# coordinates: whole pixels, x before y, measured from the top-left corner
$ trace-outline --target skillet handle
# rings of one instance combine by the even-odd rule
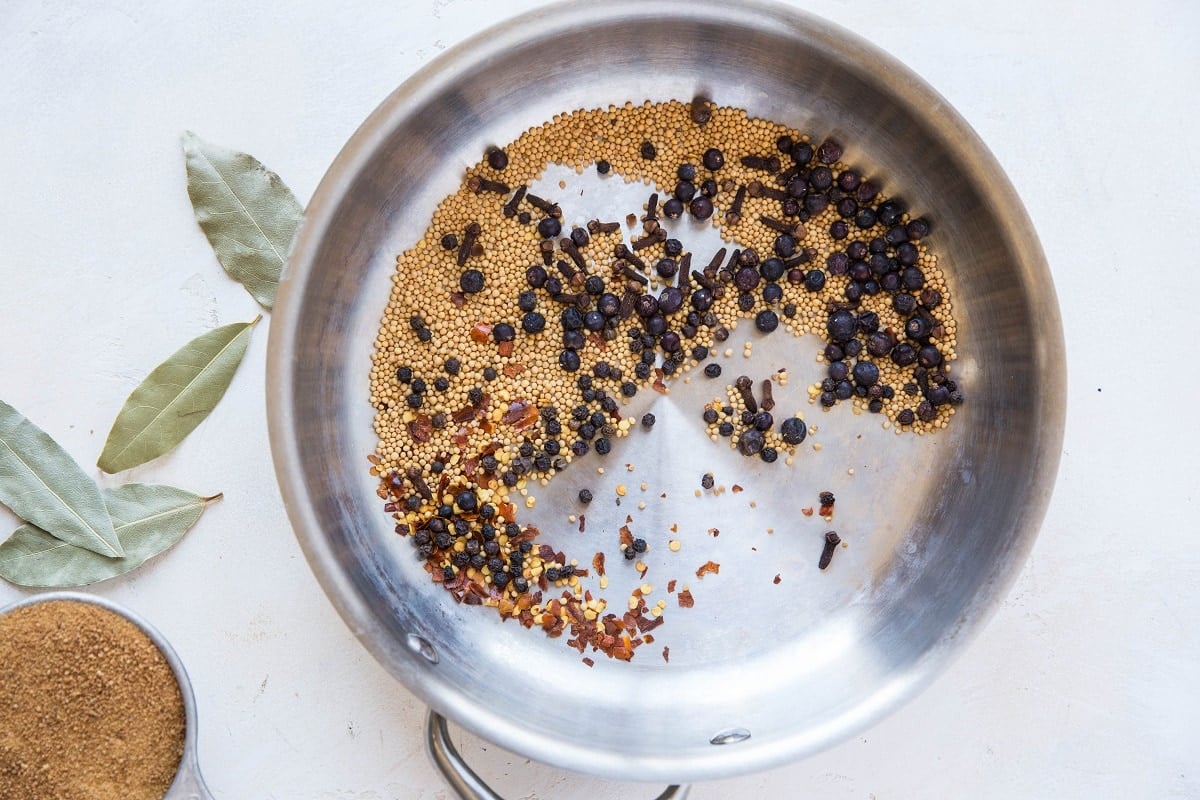
[[[503,800],[466,763],[451,741],[445,717],[430,709],[427,716],[426,729],[426,744],[430,757],[451,787],[462,800]],[[687,785],[671,785],[654,800],[684,800],[691,788]]]

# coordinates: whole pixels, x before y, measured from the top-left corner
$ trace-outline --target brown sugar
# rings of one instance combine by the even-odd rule
[[[179,686],[162,652],[136,625],[111,611],[86,602],[55,600],[30,605],[0,616],[0,786],[5,800],[159,800],[169,788],[182,756],[186,719]]]

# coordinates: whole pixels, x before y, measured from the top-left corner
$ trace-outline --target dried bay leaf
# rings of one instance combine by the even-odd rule
[[[37,525],[63,541],[106,557],[118,557],[124,555],[99,489],[57,442],[8,404],[0,400],[0,500],[21,518]]]
[[[203,498],[193,493],[165,485],[128,484],[117,488],[104,490],[103,499],[124,552],[121,558],[107,558],[65,543],[32,524],[24,524],[0,545],[0,577],[14,584],[31,587],[67,587],[87,585],[126,573],[173,546],[197,522],[208,503],[220,497]]]
[[[113,424],[98,462],[100,469],[110,474],[126,470],[163,455],[177,445],[208,416],[224,394],[244,356],[253,326],[261,319],[261,314],[250,322],[227,325],[207,332],[189,342],[156,368],[129,396]]]
[[[259,303],[268,309],[272,308],[282,267],[303,211],[302,206],[278,176],[251,156],[205,142],[190,131],[182,136],[188,180],[188,192],[198,221],[222,266],[232,278],[242,284]]]

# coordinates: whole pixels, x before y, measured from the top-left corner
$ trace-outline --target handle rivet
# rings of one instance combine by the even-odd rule
[[[407,647],[413,652],[420,655],[432,664],[438,663],[439,658],[437,653],[430,642],[418,635],[413,633],[408,633],[405,639]]]
[[[751,737],[750,731],[744,728],[731,728],[716,734],[710,739],[710,743],[714,745],[722,745],[733,744],[747,740]]]

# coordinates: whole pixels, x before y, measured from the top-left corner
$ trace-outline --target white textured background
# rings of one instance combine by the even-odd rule
[[[1140,2],[897,3],[893,0],[813,0],[804,6],[865,36],[910,65],[956,106],[994,151],[1026,203],[1043,240],[1062,306],[1070,368],[1068,427],[1056,495],[1032,557],[1007,600],[974,645],[926,693],[872,730],[824,754],[773,772],[696,787],[695,798],[1200,798],[1200,524],[1197,520],[1196,324],[1192,296],[1200,246],[1200,5],[1189,0]],[[252,318],[257,307],[243,289],[224,276],[191,215],[177,136],[183,129],[262,158],[305,202],[344,141],[386,93],[441,51],[497,20],[543,3],[448,0],[409,2],[7,2],[0,3],[0,397],[27,413],[85,464],[95,463],[111,420],[133,385],[178,345],[212,326]],[[299,552],[279,499],[268,451],[264,405],[265,322],[223,404],[177,452],[122,477],[226,494],[174,551],[131,576],[94,589],[143,613],[171,639],[191,671],[200,710],[200,756],[218,800],[440,798],[449,796],[421,750],[423,708],[364,652],[333,612]],[[566,775],[461,736],[468,758],[509,798],[641,800],[657,789]],[[4,583],[0,605],[24,595]],[[1,535],[14,523],[0,508]]]

